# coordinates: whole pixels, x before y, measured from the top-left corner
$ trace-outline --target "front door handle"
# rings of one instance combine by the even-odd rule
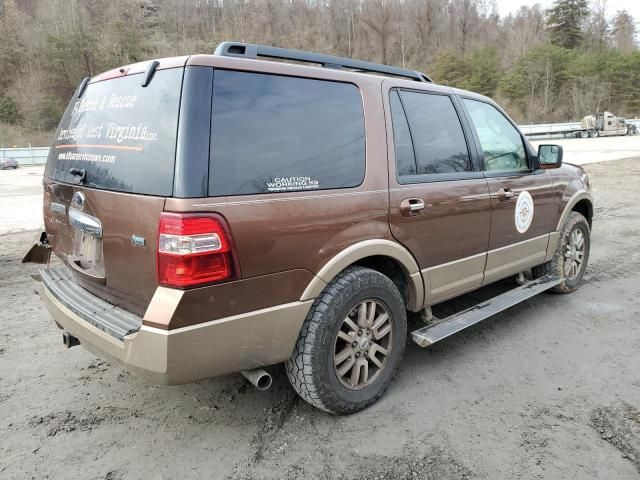
[[[511,199],[515,196],[515,194],[511,189],[502,187],[498,191],[498,197],[499,201],[505,202],[510,200]]]
[[[425,208],[425,204],[423,200],[419,198],[409,198],[401,201],[400,207],[400,211],[403,216],[413,216],[422,214]]]

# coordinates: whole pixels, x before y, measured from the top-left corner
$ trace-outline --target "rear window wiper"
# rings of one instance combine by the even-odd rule
[[[73,168],[69,168],[69,173],[75,177],[77,177],[77,180],[76,180],[78,184],[84,184],[86,180],[86,171],[85,169]]]

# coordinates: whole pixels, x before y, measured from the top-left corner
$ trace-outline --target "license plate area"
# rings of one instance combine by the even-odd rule
[[[71,267],[78,272],[84,275],[90,280],[104,282],[104,269],[102,239],[102,226],[100,221],[96,218],[73,209],[69,209],[69,217],[73,232],[73,239],[71,253],[68,257],[68,261]]]
[[[72,250],[72,256],[76,262],[77,265],[83,269],[95,271],[98,270],[103,270],[102,253],[102,239],[76,229],[74,233],[74,240]]]

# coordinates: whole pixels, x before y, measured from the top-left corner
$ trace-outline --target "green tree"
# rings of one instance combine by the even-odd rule
[[[556,0],[551,8],[547,13],[547,28],[550,34],[551,41],[554,45],[565,48],[574,49],[581,45],[583,34],[582,28],[585,21],[589,16],[589,8],[587,0]]]
[[[609,55],[608,64],[606,73],[611,85],[611,97],[612,95],[611,109],[615,114],[630,117],[636,117],[640,116],[640,97],[638,93],[640,90],[640,51],[637,50],[629,54],[614,52]]]
[[[468,65],[462,57],[451,51],[447,51],[439,55],[435,58],[430,70],[435,82],[454,87],[463,88],[470,74],[470,70]]]
[[[510,100],[511,104],[516,107],[515,117],[530,122],[539,120],[550,121],[564,117],[566,104],[558,100],[562,98],[562,94],[569,78],[569,68],[576,56],[574,51],[549,44],[544,44],[530,50],[520,58],[502,79],[499,86],[500,94]]]
[[[497,55],[497,51],[495,47],[487,47],[473,51],[467,61],[468,69],[470,73],[465,84],[465,88],[490,97],[495,97],[500,77],[503,72]]]
[[[495,95],[499,79],[502,72],[498,59],[496,49],[492,47],[487,47],[475,50],[465,58],[450,51],[444,53],[435,58],[431,71],[436,82],[450,86],[470,90],[491,97]]]
[[[11,97],[4,95],[0,95],[0,122],[4,122],[14,124],[19,120],[19,113],[18,108],[15,102]]]

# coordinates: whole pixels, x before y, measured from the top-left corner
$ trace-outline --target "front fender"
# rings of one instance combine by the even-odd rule
[[[570,213],[573,209],[579,202],[583,200],[587,200],[591,207],[591,212],[593,212],[593,206],[594,202],[592,194],[588,191],[583,189],[584,190],[575,191],[568,196],[566,191],[570,189],[565,190],[565,197],[563,197],[563,203],[566,202],[564,208],[557,225],[556,230],[559,231],[561,230],[568,217]]]

